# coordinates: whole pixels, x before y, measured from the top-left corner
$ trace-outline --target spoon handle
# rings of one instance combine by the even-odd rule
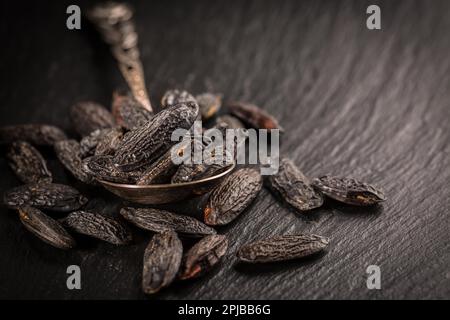
[[[138,36],[136,32],[133,17],[133,10],[129,5],[121,3],[107,2],[94,7],[88,12],[87,17],[94,23],[101,34],[105,42],[109,43],[113,55],[117,61],[120,70],[137,101],[141,103],[144,108],[153,113],[153,111],[146,89],[142,64],[138,47]]]

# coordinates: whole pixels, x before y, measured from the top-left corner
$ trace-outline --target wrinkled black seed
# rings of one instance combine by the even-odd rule
[[[97,155],[114,155],[123,137],[123,131],[119,128],[112,128],[101,138],[96,146],[94,154]]]
[[[39,151],[27,142],[19,141],[12,144],[8,152],[7,156],[9,160],[9,164],[12,169],[20,180],[25,183],[36,183],[40,182],[44,183],[48,183],[52,181],[52,175],[48,168],[45,160]]]
[[[142,176],[144,170],[140,170],[125,172],[121,171],[114,163],[113,157],[108,155],[101,155],[97,156],[93,156],[85,159],[84,158],[83,165],[86,171],[97,179],[104,181],[108,181],[116,183],[131,184],[135,184],[138,179]]]
[[[151,120],[144,125],[127,133],[123,138],[117,149],[117,151],[114,157],[114,162],[118,168],[124,171],[132,171],[140,168],[155,160],[170,148],[173,143],[171,139],[172,134],[175,129],[189,129],[192,125],[198,113],[198,105],[190,103],[188,104],[180,104],[169,107],[156,114]]]
[[[240,248],[237,253],[237,257],[243,262],[256,263],[260,263],[290,260],[305,257],[321,251],[329,245],[329,239],[325,237],[316,235],[285,235],[283,236],[278,236],[253,242],[245,245]]]
[[[173,230],[184,236],[196,237],[200,237],[217,233],[213,228],[212,228],[192,217],[173,213],[164,210],[149,208],[137,208],[127,207],[121,209],[120,214],[127,220],[140,228],[156,232],[162,232],[168,230]]]
[[[79,209],[80,208],[87,203],[88,199],[82,195],[75,189],[69,186],[60,184],[49,183],[43,184],[40,183],[36,184],[29,184],[16,187],[5,192],[4,197],[4,204],[11,208],[18,208],[24,206],[29,206],[56,211],[67,212]]]
[[[66,140],[67,137],[63,131],[55,126],[43,124],[24,124],[20,125],[12,125],[0,127],[0,144],[12,143],[16,141],[25,141],[30,143],[34,145],[43,146],[52,146],[56,142],[62,140]]]
[[[377,203],[387,200],[382,190],[372,185],[350,178],[335,177],[327,175],[313,180],[313,185],[319,190],[329,197],[347,204],[364,206],[377,204]]]
[[[55,247],[62,249],[69,249],[76,246],[75,240],[68,233],[60,223],[44,214],[42,211],[32,207],[25,206],[18,209],[20,219],[25,228],[31,232],[43,241]]]
[[[209,225],[223,225],[227,224],[233,220],[243,212],[251,202],[255,199],[262,187],[262,179],[260,174],[257,170],[249,168],[243,168],[234,172],[223,180],[223,182],[211,193],[204,211],[204,215],[205,223]]]
[[[220,260],[226,253],[228,246],[228,241],[225,235],[211,235],[204,238],[197,243],[184,255],[180,270],[179,277],[182,280],[200,277],[210,271]]]
[[[285,158],[280,161],[279,170],[277,174],[268,176],[266,180],[266,184],[275,194],[279,198],[301,212],[309,210],[322,206],[323,202],[323,197],[321,193],[313,188],[310,181],[295,165],[291,160]]]
[[[117,128],[105,128],[103,129],[98,129],[93,131],[88,135],[83,137],[80,141],[81,155],[80,153],[81,158],[86,158],[86,157],[94,155],[97,147],[98,145],[106,136],[108,134],[112,131],[117,130]]]
[[[143,107],[131,94],[123,93],[116,91],[113,95],[112,112],[117,124],[121,126],[126,129],[131,130],[139,127],[143,125],[150,120],[153,116],[153,114]]]
[[[76,178],[81,181],[85,183],[91,184],[95,184],[95,180],[94,180],[92,175],[84,168],[83,163],[81,156],[82,153],[80,144],[75,140],[65,140],[57,142],[54,146],[55,152],[58,158],[65,168]]]
[[[142,287],[145,294],[153,294],[166,287],[174,280],[179,270],[182,258],[183,250],[181,242],[174,231],[170,230],[162,233],[158,233],[153,236],[145,251],[143,261],[143,268]]]
[[[91,212],[83,211],[77,211],[71,213],[61,221],[63,225],[76,232],[82,234],[96,238],[116,245],[122,245],[129,244],[132,240],[132,235],[129,229],[127,228],[115,219],[103,216],[103,215]]]

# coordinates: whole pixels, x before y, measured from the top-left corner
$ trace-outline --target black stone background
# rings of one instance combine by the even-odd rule
[[[135,1],[137,29],[148,89],[155,106],[166,89],[180,87],[196,93],[209,90],[223,93],[225,98],[252,101],[275,115],[287,131],[282,140],[282,152],[293,159],[306,174],[313,176],[329,173],[354,176],[383,186],[389,199],[383,206],[372,208],[355,208],[328,201],[324,207],[307,214],[299,214],[276,201],[266,189],[262,191],[253,205],[235,222],[219,231],[230,236],[229,252],[220,266],[202,279],[174,285],[155,297],[163,299],[306,299],[449,298],[450,120],[450,1],[204,1]],[[69,31],[65,26],[67,4],[79,4],[84,11],[93,1],[2,1],[0,13],[0,124],[42,122],[57,125],[72,134],[68,110],[71,105],[82,100],[95,100],[109,107],[112,90],[125,85],[107,47],[84,19],[81,31]],[[15,212],[2,207],[0,215],[0,298],[41,299],[144,299],[140,286],[143,251],[151,235],[135,229],[136,244],[124,248],[82,238],[77,250],[63,252],[42,243],[22,227]],[[237,265],[233,254],[239,246],[251,240],[272,235],[302,232],[331,236],[332,242],[327,253],[311,259],[260,266]],[[93,199],[88,207],[115,216],[121,203],[105,191],[87,188],[75,182],[57,162],[51,150],[43,150],[58,182],[74,184]],[[367,5],[379,4],[382,11],[382,31],[369,31],[365,26]],[[66,267],[71,264],[81,265],[83,290],[69,291],[66,287]],[[380,265],[382,274],[382,290],[367,290],[365,269],[372,264]],[[2,156],[0,160],[0,192],[19,184]],[[174,206],[175,211],[197,215],[199,204],[192,202]]]

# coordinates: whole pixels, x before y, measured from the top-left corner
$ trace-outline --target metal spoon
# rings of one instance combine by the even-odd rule
[[[121,198],[134,202],[144,204],[157,204],[170,203],[198,196],[206,193],[210,191],[222,181],[227,176],[232,172],[236,164],[232,164],[224,171],[214,176],[199,180],[190,182],[171,184],[139,185],[121,184],[100,180],[97,180],[108,190]]]
[[[128,5],[123,3],[107,2],[97,5],[88,11],[87,16],[96,26],[105,41],[110,45],[113,56],[116,58],[120,70],[128,84],[136,100],[140,102],[144,108],[153,113],[153,110],[147,92],[139,50],[137,45],[138,39],[133,19],[133,9]]]
[[[111,46],[112,53],[116,59],[121,72],[128,84],[134,96],[142,105],[146,109],[151,112],[153,111],[146,89],[142,65],[137,45],[138,38],[132,18],[133,14],[131,7],[122,3],[108,2],[93,7],[87,14],[88,18],[95,24],[102,35],[104,40]],[[224,171],[214,176],[207,178],[191,182],[172,184],[138,185],[121,184],[100,180],[98,180],[106,189],[120,197],[130,201],[145,204],[158,204],[174,202],[204,194],[210,191],[224,179],[228,175],[234,170],[236,164],[232,164]]]

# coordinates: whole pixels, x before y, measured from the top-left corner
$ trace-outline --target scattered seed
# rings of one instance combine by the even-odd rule
[[[183,280],[200,277],[210,271],[220,260],[226,253],[228,246],[228,239],[223,235],[210,235],[197,242],[184,256],[183,261],[180,269],[179,278]]]
[[[316,235],[286,235],[282,236],[278,236],[264,240],[261,240],[244,245],[237,251],[237,256],[242,262],[257,263],[262,263],[279,261],[290,260],[305,257],[321,251],[328,246],[329,242],[328,238]]]
[[[96,238],[116,245],[122,245],[129,244],[132,240],[132,235],[129,229],[116,220],[99,214],[85,211],[77,211],[71,213],[66,217],[61,220],[62,224],[75,232]]]
[[[217,233],[214,229],[204,224],[196,219],[189,216],[175,214],[164,210],[149,208],[134,208],[128,207],[121,209],[120,214],[127,220],[140,228],[160,233],[169,230],[173,230],[180,234],[180,235],[194,237],[201,237]]]
[[[311,185],[309,180],[295,165],[291,160],[285,158],[280,161],[279,170],[277,174],[269,176],[266,181],[269,188],[274,192],[276,196],[280,198],[299,211],[305,211],[320,207],[323,203],[323,197],[320,192],[315,190]]]
[[[231,113],[252,127],[258,129],[278,129],[283,132],[283,128],[279,125],[277,120],[272,116],[265,111],[261,109],[257,106],[249,103],[234,102],[228,106]]]
[[[85,183],[91,184],[95,184],[93,177],[83,166],[83,161],[81,157],[81,148],[80,143],[74,140],[64,140],[57,142],[54,146],[55,152],[58,158],[65,168],[76,178],[81,181]]]
[[[144,253],[142,287],[145,294],[153,294],[172,283],[176,276],[180,267],[183,251],[181,242],[174,231],[170,230],[155,234],[149,243]]]
[[[64,249],[70,249],[76,246],[75,241],[62,226],[60,223],[44,214],[42,211],[32,207],[25,206],[18,209],[20,219],[25,228],[31,232],[43,241],[57,248]]]
[[[313,180],[313,185],[327,196],[336,200],[347,204],[363,206],[373,205],[386,200],[386,198],[382,190],[372,185],[350,178],[341,178],[328,175]]]
[[[80,194],[78,191],[71,187],[66,185],[51,183],[46,183],[44,184],[30,184],[19,186],[5,192],[4,197],[4,204],[11,208],[17,208],[25,206],[29,206],[56,211],[67,212],[79,209],[81,207],[87,203],[88,199]]]
[[[46,162],[40,152],[30,144],[28,142],[20,141],[12,143],[7,156],[9,160],[9,164],[12,169],[20,180],[25,183],[48,183],[52,181],[52,175],[47,166]]]

